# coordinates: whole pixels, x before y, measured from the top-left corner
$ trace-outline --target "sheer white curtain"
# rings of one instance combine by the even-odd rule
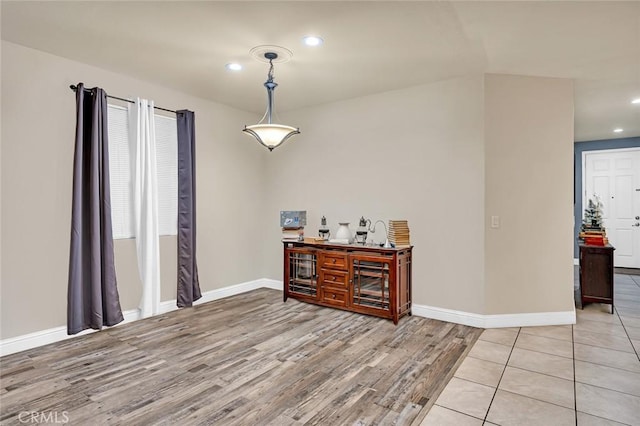
[[[136,242],[139,273],[143,288],[141,301],[139,306],[142,317],[157,315],[160,301],[159,237],[158,224],[158,187],[157,176],[155,127],[154,110],[154,102],[149,100],[137,98],[135,103],[130,106],[130,127],[132,134],[131,141],[135,143],[133,167],[134,183],[134,209]]]

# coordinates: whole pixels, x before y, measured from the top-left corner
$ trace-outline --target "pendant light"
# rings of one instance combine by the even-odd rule
[[[273,80],[273,61],[279,57],[276,52],[267,52],[263,55],[269,62],[269,69],[267,81],[263,84],[267,90],[268,101],[267,106],[267,111],[258,124],[247,126],[242,131],[253,136],[263,145],[271,151],[293,135],[300,133],[299,129],[290,126],[272,123],[272,117],[274,97],[274,91],[277,85]],[[265,119],[266,117],[266,123],[263,123]]]

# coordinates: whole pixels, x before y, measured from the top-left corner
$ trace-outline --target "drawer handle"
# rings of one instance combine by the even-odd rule
[[[336,299],[336,294],[333,294],[332,297],[334,299]]]
[[[332,263],[336,264],[334,263],[336,263],[336,259],[334,259],[336,258],[332,259]]]

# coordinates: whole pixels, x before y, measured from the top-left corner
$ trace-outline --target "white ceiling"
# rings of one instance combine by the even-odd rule
[[[292,61],[275,66],[277,111],[284,111],[481,72],[568,78],[575,80],[575,115],[576,141],[640,136],[640,104],[632,105],[629,101],[640,96],[640,2],[493,2],[409,1],[365,2],[295,1],[283,2],[207,1],[139,2],[97,1],[2,1],[2,36],[5,40],[167,86],[260,115],[264,112],[267,96],[262,84],[266,78],[267,65],[251,59],[250,48],[266,44],[281,45],[293,51]],[[301,44],[303,35],[318,34],[326,40],[323,46],[312,49]],[[223,67],[229,62],[241,62],[246,69],[233,74]],[[611,133],[616,126],[626,129],[622,134]],[[101,84],[96,81],[84,81],[88,86]]]

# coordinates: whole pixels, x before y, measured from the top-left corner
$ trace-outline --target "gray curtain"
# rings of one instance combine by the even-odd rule
[[[100,329],[104,326],[112,326],[124,320],[120,305],[115,272],[111,217],[106,93],[101,88],[85,89],[83,83],[79,83],[76,92],[77,116],[73,176],[73,192],[67,313],[68,319],[68,334],[75,334],[86,329]]]
[[[186,110],[180,110],[176,112],[177,120],[178,164],[178,228],[177,232],[178,254],[177,307],[191,307],[193,303],[201,297],[196,259],[196,201],[195,170],[195,135],[194,112]]]

